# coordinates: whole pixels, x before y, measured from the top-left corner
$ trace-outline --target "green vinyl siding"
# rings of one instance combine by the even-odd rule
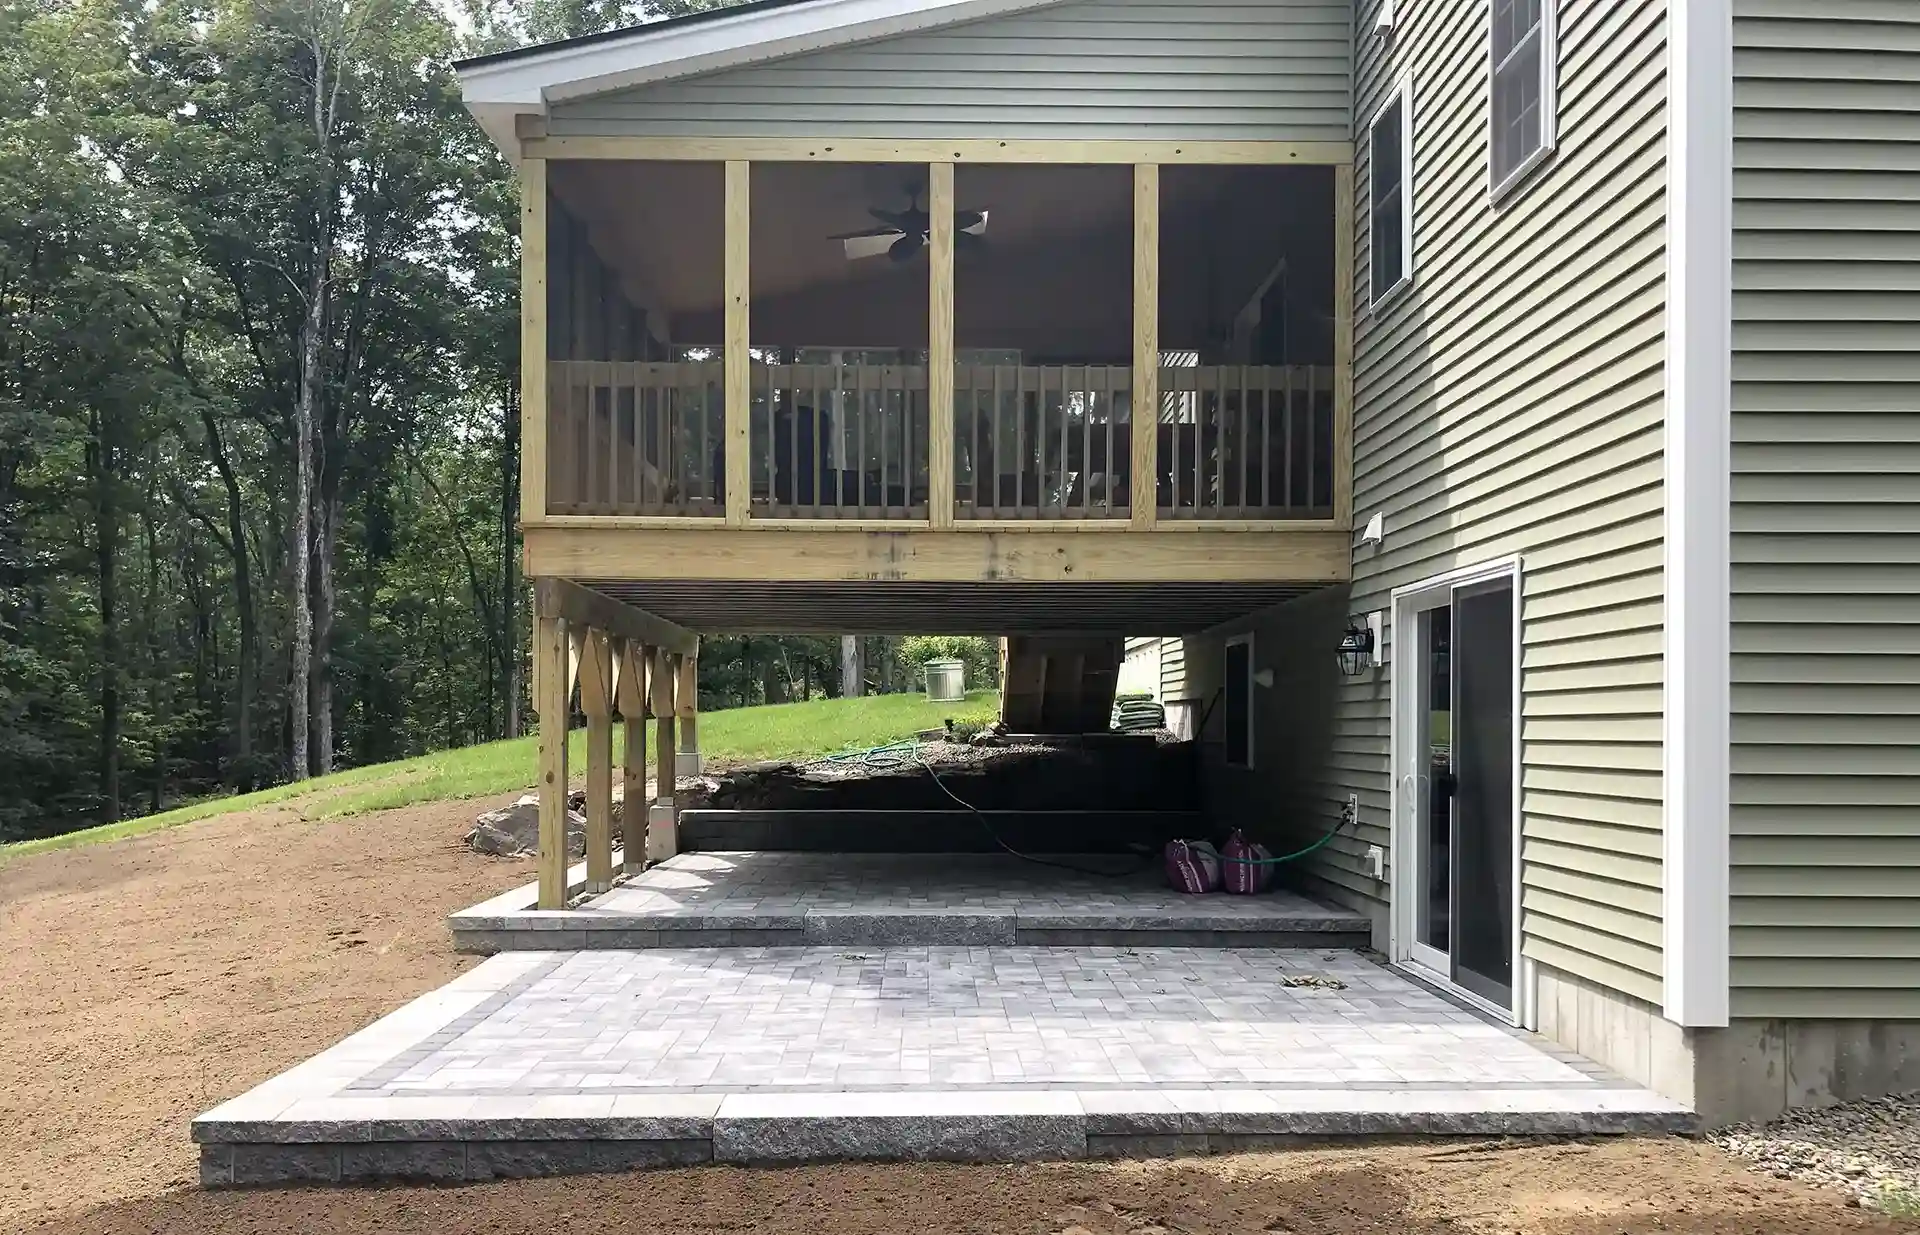
[[[554,106],[547,130],[552,135],[779,136],[1345,141],[1350,134],[1351,12],[1346,0],[1085,0],[617,92]]]
[[[1368,211],[1363,193],[1356,217],[1355,522],[1383,514],[1385,543],[1357,549],[1348,613],[1389,610],[1391,590],[1451,570],[1517,554],[1521,559],[1522,922],[1524,955],[1613,989],[1657,1002],[1661,984],[1661,805],[1665,183],[1665,3],[1559,4],[1557,149],[1548,162],[1496,205],[1488,200],[1487,5],[1401,3],[1392,39],[1362,40],[1355,105],[1358,186],[1369,184],[1364,123],[1409,72],[1414,96],[1414,281],[1404,294],[1368,312]],[[1341,683],[1326,777],[1303,835],[1333,820],[1350,791],[1360,798],[1361,827],[1317,855],[1316,874],[1352,897],[1380,900],[1386,891],[1365,872],[1365,846],[1389,844],[1389,674],[1400,671],[1389,630],[1389,669]],[[1361,0],[1356,28],[1373,30],[1381,0]]]
[[[1735,0],[1734,294],[1732,424],[1732,1014],[1738,1017],[1920,1017],[1920,644],[1920,154],[1920,6],[1909,0]]]

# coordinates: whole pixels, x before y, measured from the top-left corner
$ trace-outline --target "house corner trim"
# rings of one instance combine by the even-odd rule
[[[1669,8],[1665,377],[1665,633],[1663,733],[1664,943],[1663,1012],[1668,1019],[1688,1027],[1725,1026],[1730,1014],[1730,495],[1732,268],[1732,0],[1688,0]]]

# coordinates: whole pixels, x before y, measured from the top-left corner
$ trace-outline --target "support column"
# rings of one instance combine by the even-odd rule
[[[678,730],[678,752],[675,763],[677,775],[683,777],[699,776],[704,771],[697,736],[698,722],[697,699],[697,653],[681,656],[676,691]]]
[[[1134,338],[1131,405],[1132,429],[1130,479],[1131,524],[1136,528],[1151,528],[1157,520],[1157,451],[1159,410],[1159,323],[1160,167],[1155,164],[1139,164],[1134,167],[1133,329]]]
[[[616,698],[624,728],[623,787],[620,838],[623,873],[636,874],[645,870],[649,803],[647,791],[645,749],[647,706],[647,669],[651,650],[632,640],[620,639],[615,650]]]
[[[536,686],[534,706],[539,719],[538,760],[539,835],[538,876],[538,908],[545,910],[564,909],[567,887],[567,847],[566,838],[568,777],[567,736],[570,690],[568,633],[564,619],[542,614],[536,618],[535,638]]]
[[[675,699],[679,656],[656,649],[651,671],[652,707],[656,720],[655,748],[656,764],[656,791],[649,817],[647,856],[650,861],[663,861],[677,854],[677,813],[674,800],[676,744],[675,732],[676,710]]]
[[[544,517],[547,513],[547,462],[549,325],[548,318],[548,235],[547,164],[541,158],[523,158],[520,165],[522,255],[521,260],[521,441],[520,506],[522,518]]]
[[[612,663],[609,637],[605,631],[589,628],[584,636],[580,673],[582,709],[586,717],[586,732],[585,835],[586,892],[593,893],[608,891],[612,885]]]
[[[929,356],[928,381],[929,432],[929,509],[931,525],[936,528],[951,527],[954,521],[955,447],[954,414],[954,293],[955,219],[954,166],[950,161],[929,164]]]
[[[751,509],[750,361],[749,350],[750,273],[749,163],[736,160],[725,164],[723,223],[724,227],[724,328],[723,364],[725,515],[728,524],[745,525]]]

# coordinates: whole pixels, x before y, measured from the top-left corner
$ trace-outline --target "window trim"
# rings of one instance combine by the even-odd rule
[[[1223,727],[1223,763],[1229,768],[1250,770],[1256,767],[1254,690],[1256,686],[1255,677],[1257,671],[1255,667],[1254,635],[1251,631],[1228,637],[1224,645],[1222,661],[1223,677],[1227,661],[1224,649],[1239,645],[1247,646],[1246,672],[1243,687],[1246,699],[1245,726],[1245,763],[1234,763],[1231,757],[1231,744]],[[1222,689],[1231,689],[1231,681],[1226,681]]]
[[[1495,180],[1494,153],[1496,139],[1495,74],[1498,66],[1494,57],[1493,0],[1489,0],[1486,10],[1487,16],[1486,42],[1488,79],[1486,114],[1488,199],[1496,208],[1513,199],[1518,189],[1531,178],[1533,172],[1551,159],[1557,148],[1557,0],[1542,0],[1540,25],[1541,47],[1541,91],[1540,96],[1541,144],[1502,180]]]
[[[1375,313],[1398,297],[1413,283],[1415,275],[1413,174],[1414,170],[1414,99],[1411,73],[1405,73],[1397,80],[1389,93],[1376,108],[1367,122],[1368,180],[1366,185],[1368,256],[1368,312]],[[1376,296],[1373,291],[1375,253],[1373,217],[1376,205],[1372,185],[1375,131],[1383,115],[1397,101],[1401,106],[1400,195],[1401,199],[1402,267],[1400,277]]]

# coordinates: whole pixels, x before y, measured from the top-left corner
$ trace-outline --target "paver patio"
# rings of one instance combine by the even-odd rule
[[[683,853],[567,911],[536,911],[533,884],[450,916],[450,925],[462,947],[479,951],[597,947],[618,948],[796,944],[1000,944],[1245,946],[1358,945],[1366,943],[1368,919],[1282,889],[1253,896],[1180,894],[1168,888],[1161,866],[1106,854],[1049,858],[1045,864],[1007,854],[834,854],[782,851]]]
[[[1570,1133],[1679,1128],[1691,1123],[1686,1110],[1535,1037],[1493,1024],[1355,953],[1340,950],[912,947],[886,949],[741,948],[517,954],[496,957],[327,1052],[195,1121],[209,1184],[413,1177],[469,1179],[707,1160],[762,1162],[844,1157],[1024,1158],[1209,1149],[1223,1138],[1401,1132]]]

